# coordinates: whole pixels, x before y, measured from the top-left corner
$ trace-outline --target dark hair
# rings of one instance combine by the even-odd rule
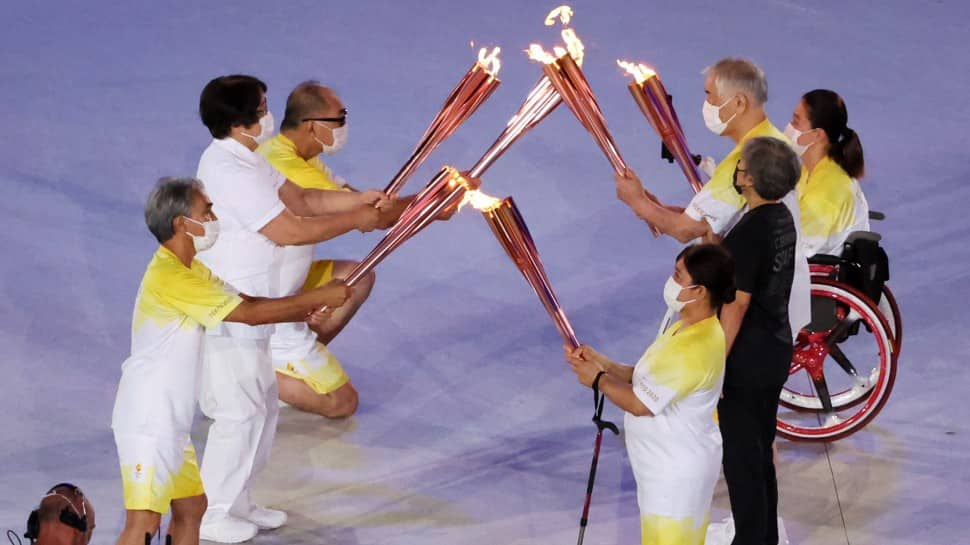
[[[712,308],[718,309],[724,304],[728,304],[734,301],[736,292],[734,260],[726,248],[717,244],[698,244],[685,247],[677,257],[678,261],[683,259],[685,268],[690,276],[693,284],[704,286],[710,294],[710,301]]]
[[[754,189],[762,198],[770,200],[778,200],[794,189],[800,177],[801,167],[798,157],[787,142],[770,137],[756,137],[748,140],[742,147],[741,156],[746,164],[746,172],[752,178]]]
[[[202,182],[194,178],[165,177],[159,179],[146,201],[144,212],[146,225],[159,243],[164,243],[173,237],[175,233],[173,221],[180,216],[190,217],[195,191],[205,191]]]
[[[228,137],[233,126],[250,126],[258,122],[260,117],[258,111],[263,95],[267,90],[266,84],[255,77],[244,75],[230,75],[215,78],[206,85],[200,96],[199,113],[202,121],[214,138],[220,139]]]
[[[830,146],[828,156],[843,168],[849,176],[860,180],[864,175],[864,157],[860,139],[855,131],[847,126],[847,110],[843,99],[834,91],[822,89],[816,89],[803,95],[802,99],[812,128],[818,128],[824,130],[827,135]]]
[[[326,88],[319,82],[315,80],[309,80],[299,84],[290,94],[287,99],[284,116],[280,126],[281,130],[293,129],[299,126],[305,118],[315,116],[330,105],[323,92]]]

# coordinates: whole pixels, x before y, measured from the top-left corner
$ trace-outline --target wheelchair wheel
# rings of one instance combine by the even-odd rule
[[[900,311],[895,298],[888,285],[884,284],[882,288],[882,295],[878,304],[879,309],[885,318],[891,330],[894,353],[898,359],[901,349],[903,334],[903,328]]]
[[[779,435],[793,441],[827,442],[843,438],[861,429],[877,415],[889,397],[895,379],[896,357],[886,318],[872,301],[850,286],[822,277],[813,277],[812,282],[813,322],[800,332],[796,342],[789,379],[781,393],[777,429]]]

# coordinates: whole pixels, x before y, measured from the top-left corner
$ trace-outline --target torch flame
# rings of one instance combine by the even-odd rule
[[[501,206],[501,200],[491,196],[479,190],[468,190],[465,194],[459,206],[459,210],[467,204],[471,204],[472,207],[480,211],[491,211]]]
[[[529,58],[532,60],[548,64],[554,63],[557,57],[544,50],[544,49],[540,44],[535,43],[531,44],[526,52]]]
[[[634,77],[637,83],[640,84],[652,77],[653,77],[657,74],[653,69],[646,65],[641,63],[635,63],[621,60],[617,60],[617,64],[629,74]]]
[[[482,66],[484,70],[494,77],[496,77],[501,67],[501,63],[498,56],[501,50],[500,47],[494,47],[490,53],[483,46],[478,53],[478,64]]]
[[[555,24],[555,20],[558,18],[563,25],[568,25],[573,14],[573,11],[571,7],[567,5],[562,5],[555,8],[549,12],[544,22],[545,26],[552,26]]]
[[[581,66],[584,58],[584,46],[582,41],[578,37],[573,29],[567,28],[562,31],[561,35],[566,45],[566,47],[570,55],[575,61],[577,65]]]
[[[551,64],[568,53],[578,65],[582,66],[584,55],[584,45],[572,28],[564,28],[560,33],[566,47],[554,46],[553,53],[546,52],[540,44],[532,43],[526,51],[529,59],[547,64]],[[545,21],[546,26],[554,25],[556,17],[565,25],[569,24],[573,12],[567,4],[556,8],[550,12]]]

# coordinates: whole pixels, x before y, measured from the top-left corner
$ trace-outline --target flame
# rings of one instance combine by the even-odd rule
[[[531,44],[526,52],[529,58],[532,60],[548,64],[554,63],[557,57],[550,53],[544,50],[540,44],[535,43]]]
[[[555,20],[558,18],[563,25],[568,25],[574,12],[570,6],[566,5],[562,5],[555,8],[548,13],[544,22],[545,26],[552,26],[555,24]]]
[[[458,208],[459,210],[467,204],[471,204],[472,207],[480,211],[485,212],[493,210],[501,206],[502,201],[479,190],[467,190]]]
[[[570,55],[575,61],[581,67],[584,57],[584,46],[582,41],[578,37],[573,29],[567,28],[562,31],[561,35],[566,45],[567,50]]]
[[[478,51],[478,64],[482,66],[484,70],[494,77],[496,77],[501,67],[501,63],[498,56],[501,50],[500,47],[494,47],[490,53],[488,52],[487,48],[483,47]]]
[[[584,45],[572,28],[565,28],[560,32],[565,46],[554,46],[552,54],[543,49],[542,45],[535,43],[531,44],[526,52],[530,59],[546,64],[550,64],[568,54],[573,58],[577,65],[582,66],[584,55]],[[548,15],[545,21],[546,26],[552,26],[557,18],[561,21],[564,26],[568,24],[573,14],[572,9],[567,5],[563,5],[552,10]]]
[[[640,84],[652,77],[656,76],[656,72],[646,64],[629,62],[630,61],[617,60],[617,64],[626,71],[629,75],[633,76],[638,84]]]

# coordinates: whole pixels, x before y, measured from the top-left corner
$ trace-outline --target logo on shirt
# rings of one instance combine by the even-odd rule
[[[136,463],[133,469],[133,473],[132,478],[133,482],[144,482],[145,476],[143,469],[142,464]]]

